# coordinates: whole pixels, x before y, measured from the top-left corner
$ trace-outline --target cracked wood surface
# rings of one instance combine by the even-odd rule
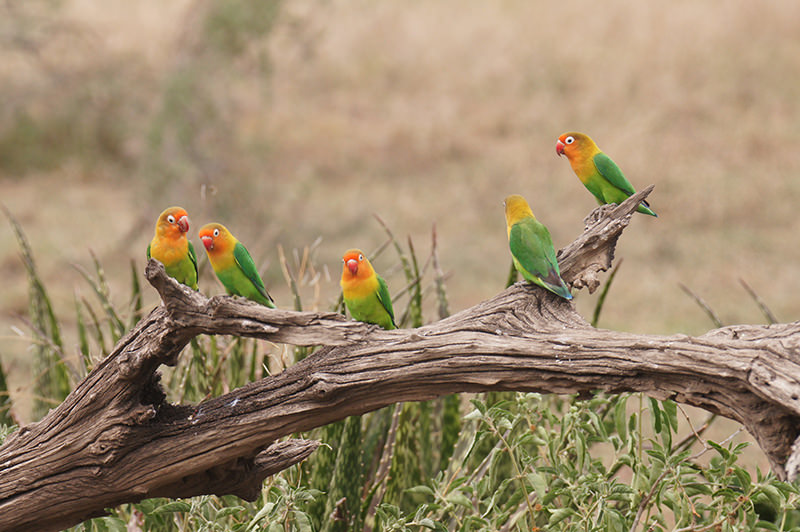
[[[754,435],[778,476],[791,479],[797,475],[800,425],[800,323],[728,326],[696,337],[639,335],[592,328],[575,311],[571,303],[527,283],[518,283],[492,298],[441,321],[420,328],[385,331],[335,314],[273,310],[228,295],[208,298],[169,279],[158,262],[150,261],[145,275],[162,297],[162,304],[138,323],[56,409],[40,421],[19,429],[0,449],[0,530],[58,530],[103,513],[104,508],[155,496],[186,497],[201,494],[234,494],[252,501],[265,477],[305,459],[319,443],[281,438],[398,402],[428,399],[451,393],[509,390],[555,393],[640,391],[655,397],[694,405],[739,421]],[[197,334],[230,334],[298,345],[324,345],[317,352],[283,372],[195,405],[167,404],[155,370],[162,364],[174,364],[182,348]],[[586,231],[558,254],[563,276],[569,285],[595,290],[599,273],[610,267],[615,244],[640,199],[650,193],[652,186],[620,205],[601,206],[588,217]]]

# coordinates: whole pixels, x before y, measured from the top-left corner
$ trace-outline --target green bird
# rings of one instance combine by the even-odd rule
[[[620,203],[636,192],[615,162],[603,152],[589,136],[576,132],[569,132],[560,136],[556,144],[556,151],[558,155],[565,155],[569,161],[574,172],[584,185],[596,198],[599,204]],[[653,216],[657,216],[646,201],[642,201],[636,211]]]
[[[222,224],[210,223],[200,229],[199,234],[210,262],[217,276],[229,294],[241,296],[247,298],[270,308],[276,308],[275,304],[267,291],[251,256],[243,244],[236,239]]]
[[[548,229],[535,218],[526,200],[521,195],[510,195],[504,201],[510,252],[515,266],[525,279],[546,289],[568,300],[573,297],[560,275],[560,271],[551,237]]]
[[[177,206],[168,208],[162,212],[156,223],[154,236],[147,248],[146,255],[148,259],[154,258],[163,264],[168,275],[174,278],[179,282],[197,290],[197,279],[198,275],[196,254],[193,246],[186,236],[189,229],[189,220],[187,212],[182,208]]]
[[[370,262],[360,249],[350,249],[343,256],[343,270],[340,282],[343,292],[343,299],[352,317],[359,321],[376,324],[385,329],[396,329],[390,294],[386,282],[375,271]]]

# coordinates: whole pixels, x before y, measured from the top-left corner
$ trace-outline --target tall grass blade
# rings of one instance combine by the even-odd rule
[[[323,520],[322,532],[346,532],[357,527],[355,521],[360,514],[361,496],[364,474],[364,466],[362,462],[362,444],[361,416],[350,416],[343,421],[344,425],[340,440],[337,445],[334,471],[327,490],[327,497]]]
[[[680,288],[699,305],[711,320],[714,325],[718,328],[723,327],[723,323],[719,317],[714,311],[700,296],[695,293],[683,283],[679,283]]]
[[[338,445],[341,440],[344,429],[345,421],[339,421],[312,431],[312,438],[317,439],[326,445],[320,446],[302,465],[308,479],[308,487],[322,492],[327,492],[334,474],[336,463],[337,449]],[[305,508],[318,527],[324,526],[327,519],[325,514],[326,504],[326,498],[317,498]]]
[[[76,293],[75,300],[76,323],[78,338],[78,345],[82,360],[83,361],[84,375],[91,371],[94,362],[91,359],[88,335],[88,333],[82,309],[81,301]]]
[[[32,344],[34,375],[38,375],[33,386],[34,394],[33,416],[38,419],[45,415],[54,402],[59,403],[67,396],[72,387],[69,370],[64,357],[64,348],[59,325],[52,306],[51,301],[37,270],[32,250],[21,226],[6,207],[0,203],[0,208],[4,212],[10,223],[20,248],[21,258],[25,267],[29,283],[29,311],[33,333],[40,341]]]
[[[423,325],[422,312],[422,291],[420,271],[417,258],[411,237],[409,235],[408,240],[408,244],[411,266],[411,270],[413,277],[410,281],[413,282],[407,313],[408,311],[411,327],[417,328]]]
[[[12,400],[8,388],[6,376],[2,363],[0,361],[0,426],[5,425],[10,426],[15,424],[12,414]]]
[[[439,468],[445,471],[448,467],[448,463],[454,452],[456,444],[462,429],[461,416],[461,400],[459,395],[453,394],[440,399],[443,403],[441,419],[441,434],[440,455]]]
[[[363,528],[364,532],[371,532],[375,526],[376,513],[378,505],[383,501],[387,490],[390,472],[393,462],[398,430],[401,414],[403,410],[403,403],[398,403],[393,408],[391,423],[388,430],[379,462],[372,485],[366,496],[364,508],[362,509],[364,526]]]
[[[81,297],[81,302],[83,303],[83,307],[88,314],[91,320],[91,324],[94,331],[95,340],[102,354],[105,354],[109,352],[109,348],[105,345],[105,336],[103,332],[103,327],[98,317],[93,308],[85,298]]]
[[[132,259],[130,263],[131,267],[131,315],[127,329],[129,330],[133,328],[135,324],[141,320],[142,316],[143,301],[142,300],[142,292],[137,269],[135,261]]]
[[[289,265],[282,245],[278,244],[277,248],[279,256],[279,260],[284,277],[293,295],[294,310],[302,312],[303,308],[301,297],[297,283]],[[295,362],[302,360],[311,352],[310,347],[294,346]]]
[[[383,501],[409,511],[413,504],[412,495],[404,493],[406,489],[420,484],[422,479],[420,466],[421,456],[420,444],[416,428],[420,417],[420,408],[419,403],[402,403],[399,419],[393,458],[388,476],[386,491]]]
[[[599,296],[595,306],[591,323],[592,327],[597,327],[599,320],[608,292],[619,269],[624,259],[620,259],[612,270]]]
[[[437,297],[437,305],[438,319],[444,319],[450,315],[449,307],[445,285],[445,275],[440,265],[438,256],[437,235],[435,223],[432,228],[432,249],[431,254],[435,280],[435,285]]]
[[[90,254],[92,258],[97,278],[95,280],[88,271],[80,265],[74,264],[73,266],[88,283],[95,293],[101,305],[109,324],[109,329],[113,343],[117,342],[127,330],[125,325],[119,316],[110,300],[110,290],[106,280],[104,271],[96,255],[90,249]]]
[[[743,278],[739,278],[740,283],[757,305],[767,320],[769,324],[776,324],[778,321],[775,315],[762,299],[748,283]]]

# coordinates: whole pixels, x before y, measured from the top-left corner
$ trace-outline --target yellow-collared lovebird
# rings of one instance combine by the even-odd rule
[[[526,200],[521,195],[510,195],[504,201],[509,243],[514,265],[524,278],[566,299],[572,299],[572,295],[561,277],[556,255],[550,234],[546,227],[535,218]]]
[[[360,249],[350,249],[343,256],[343,269],[340,284],[343,291],[343,299],[352,317],[359,321],[376,324],[385,329],[396,329],[390,294],[386,282],[376,273],[371,264]]]
[[[174,278],[179,282],[197,290],[197,259],[193,244],[185,237],[189,229],[189,220],[187,212],[181,207],[174,206],[168,208],[161,213],[156,223],[154,236],[147,248],[146,255],[148,259],[154,258],[163,264],[168,275]]]
[[[576,132],[568,132],[560,136],[556,144],[556,151],[558,155],[565,155],[569,161],[574,172],[584,185],[596,198],[599,204],[620,203],[635,193],[635,190],[614,161],[603,152],[589,136]],[[642,201],[636,211],[653,216],[657,216],[646,201]]]
[[[205,224],[200,230],[199,234],[210,262],[217,276],[229,294],[241,296],[247,298],[270,308],[276,308],[274,303],[267,291],[251,256],[243,244],[236,239],[224,225],[216,223]]]

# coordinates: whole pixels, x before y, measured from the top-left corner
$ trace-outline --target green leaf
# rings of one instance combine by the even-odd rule
[[[662,429],[661,424],[661,411],[659,407],[659,402],[653,398],[649,398],[651,409],[651,420],[653,424],[655,434],[660,434]]]
[[[433,520],[429,518],[423,518],[417,522],[418,525],[426,528],[432,530],[437,530],[437,527]]]
[[[668,421],[671,428],[673,432],[677,432],[678,428],[677,405],[674,401],[670,400],[666,400],[662,402],[662,405],[666,420]]]
[[[547,483],[545,477],[536,471],[528,473],[527,477],[529,482],[533,487],[539,499],[543,499],[547,492]]]
[[[772,485],[768,484],[760,487],[760,489],[776,507],[780,507],[785,503],[786,499],[785,495],[777,488]]]
[[[472,501],[465,495],[461,491],[457,491],[451,493],[445,498],[447,501],[471,510],[473,508]]]
[[[191,504],[183,501],[173,501],[158,507],[154,509],[152,513],[157,514],[170,513],[183,512],[187,512],[191,510]]]
[[[737,478],[740,486],[745,493],[750,492],[752,480],[750,475],[747,471],[740,467],[734,465],[734,473]]]
[[[583,471],[586,457],[587,453],[587,450],[584,433],[578,431],[575,435],[576,467],[578,471]]]
[[[570,508],[560,508],[555,510],[550,514],[550,518],[548,522],[548,527],[552,527],[571,516],[576,514],[576,512]]]
[[[707,439],[707,443],[712,447],[726,460],[730,459],[731,454],[729,451],[717,443]]]
[[[217,521],[231,515],[234,515],[241,512],[245,512],[247,510],[242,506],[226,506],[216,511],[214,515],[214,520]]]
[[[435,494],[434,490],[427,486],[423,485],[418,485],[405,490],[406,493],[415,494],[421,494],[428,495],[434,498]]]
[[[309,517],[306,513],[299,511],[294,511],[293,513],[295,524],[296,529],[302,532],[313,532],[313,529],[311,521]]]

